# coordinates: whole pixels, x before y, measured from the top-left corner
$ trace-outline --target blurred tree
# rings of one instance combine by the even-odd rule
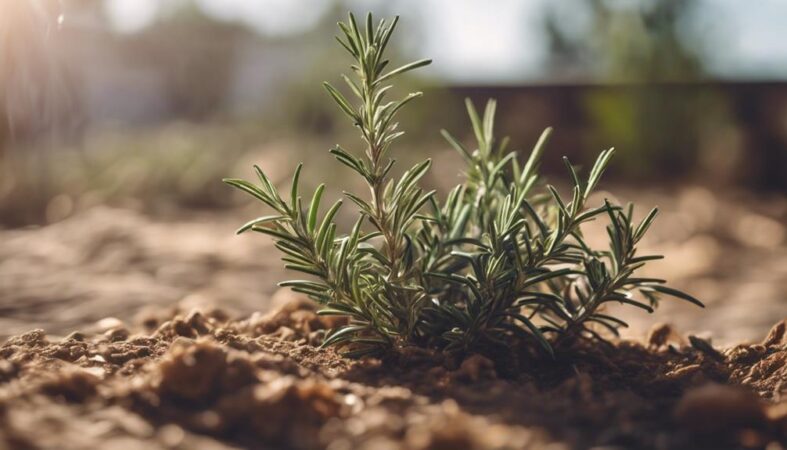
[[[552,73],[565,77],[588,76],[592,82],[627,85],[626,89],[592,90],[587,94],[585,104],[592,130],[588,138],[590,148],[617,146],[620,150],[620,163],[626,165],[627,173],[637,176],[683,176],[698,164],[704,134],[710,129],[729,123],[725,99],[708,86],[702,86],[705,72],[693,18],[698,2],[685,0],[645,0],[625,2],[604,0],[591,0],[583,3],[571,3],[569,11],[564,2],[549,9],[545,21],[545,30],[550,43]],[[676,89],[664,90],[666,84]]]
[[[690,32],[693,24],[691,17],[695,10],[697,2],[692,0],[644,0],[625,2],[602,0],[591,0],[578,4],[571,3],[571,11],[565,9],[566,2],[558,3],[564,8],[554,7],[548,10],[545,27],[549,38],[553,70],[561,73],[572,66],[579,66],[595,78],[617,83],[636,82],[681,82],[699,79],[704,73],[702,56],[699,51],[699,46],[688,44],[687,39],[694,36]]]

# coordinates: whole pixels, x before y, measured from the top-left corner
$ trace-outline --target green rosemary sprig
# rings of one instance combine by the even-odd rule
[[[259,167],[260,186],[238,179],[224,180],[260,200],[276,213],[247,222],[238,232],[257,231],[272,237],[288,268],[313,276],[314,280],[294,280],[281,283],[324,304],[320,314],[347,316],[350,321],[329,334],[323,345],[340,345],[349,356],[381,355],[397,347],[409,345],[431,346],[449,352],[492,351],[509,348],[514,339],[533,342],[550,355],[561,345],[585,338],[605,342],[604,332],[615,334],[626,323],[603,310],[612,301],[653,311],[661,294],[703,305],[688,294],[665,286],[663,280],[635,276],[647,262],[661,256],[638,256],[636,247],[656,217],[655,208],[640,223],[633,222],[633,205],[624,209],[607,201],[593,207],[587,204],[615,152],[611,149],[601,152],[585,179],[565,157],[572,188],[570,199],[565,200],[554,186],[541,184],[537,169],[552,130],[545,131],[522,166],[517,152],[508,150],[508,139],[496,140],[494,129],[496,102],[488,102],[481,117],[470,100],[466,104],[476,144],[472,150],[444,130],[443,135],[467,162],[466,181],[450,191],[442,205],[433,192],[425,192],[418,184],[432,163],[424,160],[397,177],[391,175],[395,160],[388,158],[392,142],[402,134],[394,120],[402,108],[421,93],[412,93],[398,100],[386,101],[391,81],[401,74],[431,63],[423,59],[389,71],[384,53],[398,20],[374,22],[370,14],[362,30],[351,13],[348,22],[338,24],[343,36],[337,39],[353,59],[353,77],[343,76],[350,97],[326,82],[327,92],[360,132],[364,147],[362,158],[338,146],[330,150],[337,160],[365,179],[369,196],[344,193],[359,209],[359,218],[348,235],[338,234],[334,220],[342,201],[337,202],[321,217],[319,213],[324,185],[318,186],[305,209],[298,188],[301,165],[294,174],[289,201],[283,199]],[[582,225],[604,217],[608,219],[609,250],[594,250],[583,240]]]
[[[393,318],[392,325],[405,340],[412,338],[416,329],[420,306],[425,301],[425,294],[416,282],[418,275],[412,240],[407,232],[418,219],[416,215],[434,192],[424,192],[417,184],[430,167],[431,161],[427,160],[415,165],[397,180],[389,176],[395,161],[387,158],[392,142],[403,134],[395,120],[397,113],[409,102],[423,94],[419,92],[411,93],[399,100],[385,101],[391,87],[388,83],[399,75],[429,64],[431,60],[419,60],[386,72],[389,62],[383,55],[399,18],[387,23],[382,19],[375,27],[371,13],[367,16],[365,30],[361,30],[350,13],[348,23],[338,23],[344,38],[336,38],[354,60],[352,67],[355,79],[342,75],[356,102],[349,101],[338,89],[326,82],[325,87],[341,109],[361,132],[365,147],[365,161],[338,146],[331,150],[338,160],[360,175],[369,186],[370,198],[366,199],[351,193],[346,194],[359,208],[361,213],[374,226],[382,241],[382,247],[364,249],[371,257],[369,261],[378,278],[376,295],[388,302]]]

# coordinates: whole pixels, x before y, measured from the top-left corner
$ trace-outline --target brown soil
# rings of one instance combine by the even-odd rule
[[[350,361],[316,347],[327,324],[285,290],[276,290],[276,281],[286,278],[270,242],[257,236],[233,236],[234,227],[260,212],[257,205],[246,211],[183,213],[154,218],[130,209],[96,207],[42,228],[0,230],[0,342],[7,341],[0,349],[0,449],[273,448],[547,448],[786,448],[787,378],[784,321],[759,344],[734,345],[760,341],[774,321],[787,317],[787,199],[764,200],[714,193],[700,187],[666,193],[631,191],[627,196],[644,205],[660,205],[663,212],[642,250],[668,255],[645,275],[662,278],[704,300],[705,310],[677,301],[665,301],[653,316],[627,309],[613,311],[631,324],[627,340],[611,348],[573,348],[552,362],[523,351],[491,361],[475,354],[459,362],[411,348],[387,361]],[[278,304],[290,305],[266,317],[258,313]],[[605,235],[591,229],[588,238]],[[673,323],[676,331],[657,322]]]
[[[652,332],[647,342],[619,341],[612,347],[581,345],[560,354],[554,362],[522,350],[495,361],[474,354],[460,360],[417,349],[406,349],[387,360],[349,360],[316,346],[331,323],[315,314],[312,304],[295,299],[267,315],[256,314],[244,320],[231,320],[219,310],[207,309],[143,317],[139,325],[107,320],[91,333],[73,333],[62,339],[49,339],[40,329],[12,337],[0,349],[0,449],[271,448],[385,449],[536,448],[756,448],[781,449],[787,438],[787,320],[778,323],[761,343],[716,350],[698,337],[683,346],[675,331],[663,325]]]

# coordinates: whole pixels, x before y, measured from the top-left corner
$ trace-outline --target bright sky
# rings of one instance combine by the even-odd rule
[[[354,10],[383,10],[401,15],[403,19],[428,24],[423,42],[413,46],[421,55],[436,59],[431,73],[457,81],[500,81],[538,78],[546,50],[539,22],[548,0],[398,0],[394,3],[377,0],[344,0]],[[702,7],[700,19],[709,22],[723,51],[713,52],[712,70],[720,77],[750,77],[787,79],[787,0],[759,0],[752,2],[737,0],[699,0]],[[203,11],[219,19],[244,23],[264,34],[280,36],[302,32],[314,26],[330,9],[333,3],[325,0],[195,0]],[[108,14],[115,28],[124,32],[134,32],[149,24],[166,2],[159,0],[105,0]]]

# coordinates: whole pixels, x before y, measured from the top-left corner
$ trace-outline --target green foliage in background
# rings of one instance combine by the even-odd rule
[[[56,222],[80,210],[100,204],[140,208],[149,213],[166,213],[178,209],[225,208],[233,204],[233,198],[217,179],[234,169],[249,151],[266,138],[257,121],[248,120],[244,122],[223,123],[217,122],[193,124],[178,122],[142,130],[108,129],[92,132],[79,141],[52,148],[48,142],[34,142],[10,147],[0,160],[0,226],[21,226]],[[59,202],[68,208],[51,208]]]
[[[349,235],[338,232],[334,219],[342,203],[341,199],[321,213],[322,184],[308,197],[299,190],[300,165],[295,172],[290,193],[282,194],[258,166],[259,185],[235,178],[224,181],[256,198],[272,209],[274,213],[252,220],[237,230],[259,232],[272,237],[288,268],[313,277],[280,283],[325,305],[319,314],[345,316],[349,322],[328,334],[324,345],[340,345],[348,356],[380,355],[402,346],[417,345],[461,353],[473,351],[492,352],[509,348],[514,340],[530,341],[550,354],[563,343],[583,339],[604,340],[603,329],[615,334],[626,323],[603,312],[607,302],[627,304],[652,312],[661,293],[702,305],[693,297],[665,286],[663,280],[636,276],[639,269],[660,256],[638,255],[637,246],[656,216],[655,208],[636,223],[631,205],[624,208],[606,201],[597,205],[587,204],[614,152],[611,148],[601,153],[587,175],[581,176],[567,159],[563,159],[572,184],[571,196],[563,198],[553,186],[541,184],[537,169],[551,130],[545,131],[524,163],[508,147],[508,139],[497,139],[494,131],[495,101],[488,102],[482,115],[467,101],[467,109],[477,143],[469,148],[444,131],[444,136],[467,162],[465,182],[451,190],[444,200],[420,187],[418,182],[430,168],[430,160],[418,163],[397,177],[392,174],[394,160],[389,157],[391,145],[401,135],[395,118],[406,104],[421,95],[415,93],[390,101],[390,82],[400,74],[430,64],[426,59],[391,69],[383,55],[398,20],[374,24],[370,14],[362,28],[351,14],[348,22],[339,24],[343,36],[337,40],[353,59],[353,77],[343,76],[349,96],[326,82],[329,94],[362,135],[363,155],[337,146],[330,150],[337,160],[362,177],[369,189],[366,194],[344,193],[360,213]],[[608,221],[609,249],[593,250],[583,239],[582,224],[602,218]]]
[[[698,2],[678,0],[666,0],[655,2],[610,2],[602,0],[591,0],[577,5],[553,5],[545,21],[545,31],[550,44],[550,58],[554,73],[587,71],[593,81],[619,86],[610,90],[598,89],[589,91],[582,102],[589,124],[588,143],[592,147],[604,142],[614,142],[622,150],[619,163],[629,178],[634,179],[644,176],[668,178],[687,174],[703,164],[705,155],[711,153],[716,160],[721,150],[710,137],[734,124],[724,94],[706,85],[705,57],[702,51],[701,25],[696,24]],[[568,13],[586,17],[581,26],[564,19]],[[705,171],[732,170],[720,167],[703,167]]]

